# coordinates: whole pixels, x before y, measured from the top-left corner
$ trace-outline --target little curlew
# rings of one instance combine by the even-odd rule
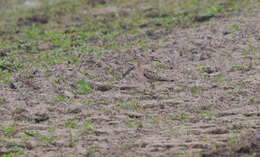
[[[141,82],[149,82],[152,86],[154,89],[154,84],[152,83],[159,81],[172,82],[175,80],[166,77],[161,74],[155,72],[151,70],[151,66],[147,61],[144,56],[140,54],[136,54],[134,57],[134,58],[137,62],[136,70],[137,72],[137,79]]]

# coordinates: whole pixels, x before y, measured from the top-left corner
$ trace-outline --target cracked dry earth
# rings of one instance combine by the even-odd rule
[[[96,59],[89,54],[81,57],[82,61],[80,67],[67,63],[56,65],[51,68],[45,69],[36,68],[31,72],[17,74],[13,79],[14,87],[1,84],[0,95],[4,98],[0,108],[0,122],[15,127],[15,131],[6,133],[10,140],[0,140],[1,154],[14,151],[18,147],[24,151],[23,157],[44,157],[75,156],[79,157],[104,156],[118,157],[125,156],[217,156],[260,156],[260,142],[255,140],[255,136],[260,133],[260,33],[260,12],[256,11],[251,14],[244,14],[222,18],[218,18],[200,24],[196,27],[188,28],[173,28],[171,32],[158,32],[164,34],[149,44],[150,49],[146,51],[135,49],[133,53],[121,52],[108,52],[106,58]],[[154,71],[161,73],[170,78],[174,78],[174,82],[155,82],[153,88],[147,83],[141,83],[135,76],[135,69],[122,79],[121,74],[129,68],[128,62],[132,60],[132,55],[137,52],[144,54]],[[93,92],[86,95],[76,94],[68,90],[77,87],[76,82],[82,79],[89,79]],[[62,96],[67,97],[63,102],[56,99]],[[16,143],[15,147],[9,143]]]

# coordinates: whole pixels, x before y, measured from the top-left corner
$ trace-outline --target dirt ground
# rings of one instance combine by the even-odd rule
[[[106,57],[96,58],[90,54],[79,54],[80,64],[73,64],[66,62],[44,68],[35,66],[31,72],[16,72],[8,84],[0,84],[0,119],[1,123],[0,140],[0,157],[11,155],[26,157],[97,157],[101,156],[112,157],[160,157],[195,156],[212,157],[239,157],[260,156],[260,141],[257,137],[260,133],[260,17],[260,11],[256,10],[249,13],[241,13],[223,17],[219,16],[207,21],[198,23],[196,27],[174,27],[169,30],[160,29],[148,35],[151,40],[148,44],[148,49],[144,50],[131,44],[132,53],[121,51],[106,51]],[[140,81],[137,76],[136,63],[132,57],[137,53],[141,53],[148,62],[150,68],[160,74],[175,81],[170,82],[166,81],[155,81],[152,86],[149,82]],[[28,19],[19,19],[19,28],[32,22],[43,24],[48,23],[48,17],[43,16],[39,17],[35,16]],[[39,46],[40,50],[51,49],[51,45],[42,42]],[[126,77],[121,77],[131,66],[135,67]],[[116,42],[126,42],[122,39],[118,38]],[[87,77],[89,81],[84,81]]]

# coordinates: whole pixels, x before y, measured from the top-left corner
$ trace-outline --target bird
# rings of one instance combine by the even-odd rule
[[[138,80],[142,82],[148,82],[150,83],[152,88],[155,88],[154,83],[155,82],[161,81],[168,82],[173,82],[174,80],[161,75],[159,73],[152,71],[150,66],[151,66],[147,60],[146,60],[144,55],[140,54],[135,54],[133,58],[134,59],[137,61],[136,69],[137,73]]]

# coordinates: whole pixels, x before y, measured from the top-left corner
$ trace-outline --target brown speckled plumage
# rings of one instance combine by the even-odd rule
[[[151,69],[150,64],[147,63],[145,59],[142,56],[138,55],[137,55],[134,57],[137,61],[137,69],[136,67],[138,75],[138,76],[141,81],[153,82],[160,81],[167,81],[171,82],[175,80],[173,80],[168,78],[159,74],[160,73],[153,72],[155,71],[149,70]]]

